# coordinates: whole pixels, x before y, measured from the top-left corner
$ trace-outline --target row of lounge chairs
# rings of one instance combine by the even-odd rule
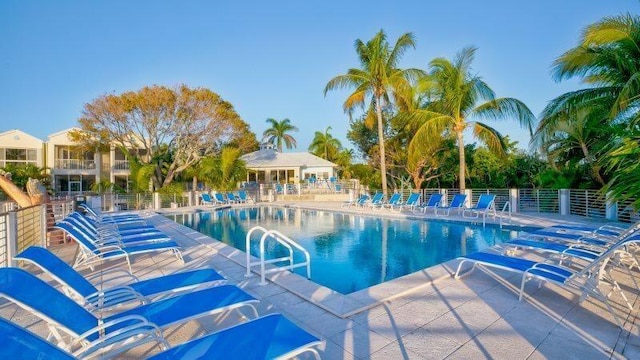
[[[212,197],[209,193],[204,193],[200,195],[200,203],[203,205],[222,205],[237,204],[254,203],[253,199],[247,195],[246,191],[240,190],[237,195],[232,192],[223,193],[219,192],[214,193]]]
[[[93,218],[80,214],[73,214],[58,224],[78,240],[79,248],[90,248],[93,255],[101,259],[127,258],[129,283],[112,287],[92,283],[101,279],[111,281],[122,276],[123,270],[102,271],[89,278],[82,276],[74,267],[88,262],[75,260],[73,268],[44,248],[30,247],[14,258],[33,264],[57,283],[62,291],[20,268],[0,268],[0,296],[13,302],[47,322],[50,332],[46,340],[10,321],[0,318],[0,336],[3,340],[0,349],[0,358],[26,358],[67,359],[97,357],[114,357],[134,347],[150,342],[161,346],[163,350],[151,359],[238,358],[262,358],[291,357],[308,352],[319,359],[315,346],[321,341],[297,326],[279,313],[260,317],[255,307],[259,301],[236,286],[226,284],[226,279],[213,269],[201,269],[181,272],[141,281],[132,275],[129,257],[145,246],[164,246],[165,250],[180,249],[173,241],[135,215]],[[225,313],[238,310],[251,320],[170,348],[161,330],[208,315]],[[112,251],[123,256],[104,256]]]
[[[560,225],[542,229],[512,240],[501,245],[501,253],[487,252],[477,252],[459,258],[460,262],[455,273],[456,280],[478,267],[498,269],[520,274],[519,300],[524,296],[526,283],[533,279],[549,282],[579,293],[582,301],[589,297],[596,299],[602,302],[613,316],[619,326],[624,327],[609,301],[610,293],[615,292],[619,293],[629,309],[634,309],[611,272],[616,267],[630,276],[636,288],[640,290],[636,277],[637,273],[631,272],[634,267],[640,270],[640,264],[637,257],[638,247],[640,240],[640,222],[626,229],[607,225],[603,227],[592,227]],[[536,261],[520,256],[519,250],[535,250],[542,259]],[[601,285],[607,285],[611,288],[606,292],[601,289]]]
[[[464,208],[467,198],[467,194],[456,194],[448,205],[443,205],[443,194],[432,194],[426,202],[420,203],[420,194],[416,193],[411,193],[406,202],[402,203],[400,194],[394,193],[386,203],[384,200],[384,195],[381,193],[377,193],[372,197],[365,194],[360,196],[357,200],[345,202],[341,206],[346,208],[351,207],[360,208],[381,209],[386,208],[390,210],[419,212],[426,213],[431,209],[436,216],[448,216],[454,213],[469,218],[478,218],[482,216],[483,220],[489,215],[496,216],[495,203],[495,195],[491,194],[484,194],[480,196],[475,206],[468,208]]]

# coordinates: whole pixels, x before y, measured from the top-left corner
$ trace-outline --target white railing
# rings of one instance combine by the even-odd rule
[[[33,245],[46,246],[47,231],[46,212],[46,205],[37,205],[0,214],[0,266],[4,267],[14,265],[13,257],[20,252]]]
[[[112,167],[113,170],[130,170],[129,161],[125,160],[115,160]]]
[[[500,221],[499,223],[500,225],[501,230],[503,226],[503,222],[505,211],[508,215],[508,222],[510,225],[512,221],[512,217],[511,204],[508,200],[507,202],[505,202],[500,213]],[[494,206],[496,206],[495,204],[494,202]]]
[[[559,190],[545,189],[518,189],[518,212],[558,213],[560,209],[560,197]]]
[[[598,192],[594,190],[575,190],[573,189],[569,191],[570,197],[569,199],[570,203],[569,207],[571,215],[578,215],[593,218],[606,218],[606,199]]]
[[[95,160],[67,159],[55,159],[55,169],[69,169],[73,170],[78,169],[96,169]]]
[[[260,265],[261,285],[266,285],[266,274],[306,266],[307,272],[307,278],[311,278],[310,257],[309,252],[297,243],[281,233],[275,230],[269,230],[260,226],[255,226],[248,231],[246,237],[246,267],[247,271],[245,277],[251,277],[251,266]],[[270,259],[266,259],[265,244],[268,239],[274,240],[288,250],[289,255],[277,258]],[[264,234],[260,237],[259,250],[259,261],[252,262],[250,253],[251,245],[251,235],[258,230]],[[305,257],[305,261],[300,263],[294,263],[294,248],[303,253]],[[282,262],[287,262],[290,264],[269,269],[265,269],[267,264],[281,263]]]

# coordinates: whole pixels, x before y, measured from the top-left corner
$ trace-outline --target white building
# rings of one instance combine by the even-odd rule
[[[269,148],[263,148],[263,149],[244,155],[240,158],[245,161],[248,170],[247,181],[259,183],[297,183],[303,180],[314,178],[318,181],[329,180],[336,177],[336,164],[307,152],[280,152],[275,149]]]
[[[120,149],[114,146],[108,152],[90,151],[84,151],[69,137],[69,133],[79,128],[71,128],[54,133],[48,136],[48,141],[44,141],[17,129],[0,133],[0,167],[4,167],[9,164],[33,164],[41,168],[47,168],[51,176],[51,185],[57,195],[70,195],[90,191],[92,187],[97,181],[106,180],[125,190],[129,190],[129,178],[130,172],[129,163]],[[142,150],[137,150],[139,156],[145,156],[146,152]]]
[[[43,141],[20,130],[15,129],[0,133],[0,167],[4,167],[9,164],[32,164],[41,168],[45,166],[44,147]]]
[[[101,173],[101,157],[98,152],[84,151],[80,149],[77,145],[69,136],[69,132],[73,130],[79,130],[76,128],[71,128],[49,135],[46,150],[47,166],[50,170],[52,179],[52,186],[55,192],[59,195],[85,192],[90,191],[93,184],[100,179]]]

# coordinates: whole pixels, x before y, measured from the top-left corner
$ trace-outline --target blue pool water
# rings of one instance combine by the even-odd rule
[[[364,215],[278,207],[262,206],[264,207],[235,208],[206,212],[166,215],[173,220],[245,252],[245,239],[247,231],[257,225],[277,230],[301,244],[311,255],[311,280],[345,295],[455,258],[461,255],[479,251],[517,236],[517,231],[500,229],[493,226],[478,226],[436,221],[394,219]],[[305,268],[299,268],[294,271],[305,276]],[[257,240],[254,247],[251,252],[257,256]],[[284,256],[275,249],[277,256]]]

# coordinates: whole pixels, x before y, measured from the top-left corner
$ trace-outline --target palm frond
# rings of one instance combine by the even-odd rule
[[[501,156],[506,155],[506,144],[502,135],[495,129],[485,124],[479,122],[475,122],[473,128],[474,135],[484,143],[485,143],[490,150],[495,153]]]

